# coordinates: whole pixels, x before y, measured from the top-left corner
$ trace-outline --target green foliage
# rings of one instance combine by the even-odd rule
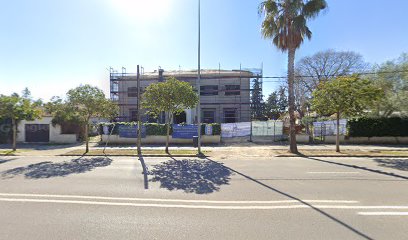
[[[146,134],[150,136],[166,136],[166,132],[167,126],[166,124],[148,123],[144,124],[146,127]],[[170,126],[170,134],[172,134],[172,126]]]
[[[371,84],[371,82],[365,79],[362,79],[356,76],[349,77],[339,77],[331,81],[322,84],[313,92],[312,107],[318,114],[325,116],[329,116],[336,113],[338,117],[343,116],[351,117],[361,115],[383,96],[383,91],[379,88]]]
[[[84,137],[86,144],[86,152],[89,152],[89,139],[88,137],[91,117],[105,118],[112,119],[117,116],[119,109],[117,105],[112,101],[105,98],[105,94],[99,88],[88,85],[81,85],[79,87],[69,90],[65,102],[60,98],[54,97],[46,106],[47,111],[53,115],[53,124],[61,124],[66,123],[77,124],[85,129],[84,132]]]
[[[389,118],[382,117],[378,118],[372,118],[364,117],[362,118],[358,118],[352,119],[348,121],[349,131],[349,136],[354,137],[372,137],[395,136],[408,137],[408,118],[393,117]]]
[[[204,135],[205,135],[205,128],[207,125],[212,126],[212,131],[213,129],[212,135],[221,135],[221,124],[217,123],[205,123],[207,124],[202,124],[201,127],[201,134]]]
[[[265,104],[266,114],[267,118],[270,119],[278,119],[287,111],[288,105],[288,99],[286,93],[286,88],[282,86],[278,90],[271,93],[268,98]]]
[[[262,103],[263,96],[262,94],[261,83],[259,79],[255,79],[253,85],[252,84],[251,99],[251,118],[261,120],[265,119],[265,105],[266,104]]]
[[[263,37],[272,39],[274,45],[283,51],[285,51],[291,48],[299,48],[305,37],[309,39],[311,38],[312,33],[307,25],[307,20],[314,18],[318,15],[321,10],[326,8],[327,4],[325,0],[293,0],[289,1],[279,0],[266,0],[261,3],[259,7],[259,14],[264,14],[265,16],[261,29]]]
[[[375,85],[384,90],[386,96],[376,103],[376,105],[372,109],[373,115],[378,116],[382,116],[387,117],[391,115],[395,112],[408,112],[408,105],[406,104],[408,101],[408,54],[406,53],[401,55],[401,57],[393,61],[389,61],[379,66],[376,66],[374,70],[378,74],[367,76]]]
[[[27,88],[24,97],[20,97],[19,95],[15,93],[10,96],[0,95],[0,119],[11,119],[17,122],[21,120],[33,120],[41,117],[42,110],[41,107],[42,103],[40,100],[34,101],[32,100]]]
[[[22,97],[15,93],[10,96],[0,95],[0,119],[11,119],[11,126],[13,134],[12,138],[13,142],[13,150],[16,150],[16,143],[17,125],[19,121],[24,120],[33,120],[37,118],[41,118],[42,110],[42,100],[33,100],[31,96],[30,91],[26,88],[23,92]]]
[[[53,124],[61,124],[65,122],[76,123],[83,125],[88,124],[91,117],[96,117],[112,119],[117,116],[118,110],[117,105],[110,100],[105,98],[103,91],[96,87],[93,87],[89,85],[82,85],[74,89],[69,90],[67,94],[67,99],[65,101],[58,97],[53,97],[50,102],[46,104],[46,108],[53,116]]]
[[[147,109],[149,114],[157,117],[160,113],[165,112],[172,116],[175,114],[181,113],[185,109],[189,109],[195,107],[198,101],[198,95],[194,92],[193,88],[190,84],[186,82],[180,81],[173,77],[170,77],[167,81],[163,82],[155,83],[148,86],[142,96],[142,108]]]

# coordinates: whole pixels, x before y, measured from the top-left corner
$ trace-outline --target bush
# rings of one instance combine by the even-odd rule
[[[151,135],[160,136],[166,136],[167,134],[167,129],[166,124],[149,123],[145,123],[144,126],[146,126],[146,135],[151,136]],[[172,133],[172,127],[170,127],[170,136]]]
[[[365,117],[361,118],[350,119],[348,123],[349,131],[349,137],[374,137],[393,136],[397,137],[398,136],[402,137],[403,136],[408,136],[408,118],[393,117],[389,118],[372,118]]]

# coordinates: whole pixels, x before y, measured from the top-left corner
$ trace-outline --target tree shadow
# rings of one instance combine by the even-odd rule
[[[344,163],[337,162],[326,160],[310,157],[300,154],[297,155],[308,160],[320,162],[330,164],[361,170],[378,174],[384,175],[401,179],[406,180],[408,180],[408,177],[406,176],[401,175],[393,173],[394,172],[386,172],[380,169],[375,169],[369,168],[362,166],[355,165]],[[397,164],[393,166],[396,166],[403,167],[402,163],[398,163],[400,164],[399,166],[397,162]],[[392,164],[390,163],[389,167],[391,167]],[[406,164],[405,162],[405,168],[407,165]]]
[[[173,158],[172,159],[163,163],[153,166],[153,169],[148,174],[154,177],[149,181],[156,182],[160,182],[162,188],[166,188],[169,190],[183,190],[187,193],[206,194],[212,193],[215,191],[219,191],[221,185],[229,184],[230,178],[232,172],[221,164],[205,160],[189,159],[177,160]]]
[[[6,163],[10,161],[15,160],[15,158],[11,159],[0,159],[0,164]]]
[[[20,175],[24,175],[28,179],[40,179],[56,177],[64,177],[72,174],[76,174],[88,172],[96,168],[101,167],[105,167],[110,165],[112,161],[110,158],[105,157],[89,158],[82,158],[74,159],[69,161],[65,161],[60,163],[55,163],[48,161],[29,165],[25,167],[20,167],[8,170],[3,172],[2,175],[3,178],[12,178]]]
[[[307,206],[313,210],[319,213],[344,227],[349,230],[353,232],[357,235],[364,239],[370,240],[374,239],[369,236],[348,224],[335,217],[321,209],[295,196],[273,187],[262,182],[243,173],[229,167],[222,165],[222,164],[207,157],[206,159],[214,164],[218,164],[232,173],[235,173],[251,181],[272,191],[282,195],[286,197],[297,201],[302,204]]]
[[[384,167],[391,168],[403,171],[408,171],[408,159],[373,159],[380,165],[378,166]]]
[[[139,154],[138,157],[140,162],[142,166],[143,171],[142,173],[144,177],[144,188],[146,189],[150,188],[148,186],[148,170],[146,165],[142,154]]]

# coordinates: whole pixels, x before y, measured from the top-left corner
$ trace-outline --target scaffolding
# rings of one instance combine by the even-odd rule
[[[217,85],[217,94],[212,97],[205,98],[205,101],[201,101],[200,105],[202,109],[216,108],[214,119],[215,122],[232,122],[251,121],[254,108],[259,107],[263,99],[254,104],[251,100],[253,92],[254,82],[258,82],[260,88],[256,91],[260,91],[260,96],[262,99],[263,71],[259,68],[247,68],[243,69],[240,64],[239,70],[222,70],[220,63],[218,69],[214,70],[208,69],[203,71],[201,75],[201,86],[212,85]],[[116,119],[119,121],[129,121],[129,108],[136,108],[138,99],[129,101],[128,92],[128,86],[132,85],[136,85],[137,79],[135,73],[127,73],[126,68],[122,67],[121,73],[110,67],[110,98],[120,107],[120,116]],[[142,87],[151,84],[145,82],[148,81],[152,83],[161,81],[160,75],[162,74],[162,79],[171,76],[177,78],[178,80],[190,82],[194,87],[196,79],[197,70],[183,71],[180,66],[177,71],[168,71],[164,72],[162,69],[149,73],[145,73],[143,66],[140,78]],[[226,112],[230,108],[235,109],[235,117],[226,116]],[[239,89],[229,89],[228,85],[239,85]],[[201,93],[201,89],[195,90]],[[200,96],[202,100],[204,96]]]

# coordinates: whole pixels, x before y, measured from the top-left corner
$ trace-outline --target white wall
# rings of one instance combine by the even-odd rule
[[[24,120],[20,121],[18,125],[17,142],[25,142],[25,125],[28,124],[48,124],[49,126],[50,132],[50,136],[49,138],[51,143],[76,143],[76,134],[61,134],[61,128],[59,125],[53,126],[51,122],[52,121],[52,117],[44,117],[41,119],[37,119],[33,121],[28,121]]]

